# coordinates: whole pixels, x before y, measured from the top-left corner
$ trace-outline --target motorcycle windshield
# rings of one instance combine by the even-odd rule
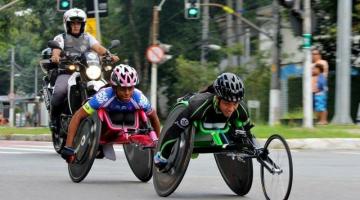
[[[98,55],[96,53],[92,52],[88,52],[84,55],[86,56],[86,61],[88,65],[100,65],[100,61]]]

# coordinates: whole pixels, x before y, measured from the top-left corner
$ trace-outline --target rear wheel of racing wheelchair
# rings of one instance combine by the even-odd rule
[[[123,147],[125,155],[130,167],[135,175],[140,181],[144,182],[148,182],[151,178],[152,177],[153,163],[154,150],[152,148],[148,148],[144,149],[140,146],[136,144],[132,143],[128,143],[130,144],[124,144]]]
[[[247,194],[250,190],[252,185],[253,177],[253,166],[252,159],[246,159],[242,161],[240,161],[229,156],[224,153],[217,153],[219,154],[214,154],[215,159],[219,170],[224,180],[228,186],[232,191],[238,195],[242,196]]]
[[[174,192],[182,180],[184,176],[188,166],[191,157],[193,146],[194,137],[191,128],[187,128],[176,141],[174,145],[170,155],[168,159],[168,164],[165,168],[167,172],[161,172],[157,170],[153,170],[153,183],[156,191],[158,195],[164,197],[168,196]],[[159,142],[156,149],[156,152],[160,151],[160,148],[164,142],[164,135],[170,127],[175,121],[178,116],[186,107],[184,104],[179,104],[173,109],[169,115],[161,132]]]
[[[74,146],[76,154],[74,162],[68,165],[69,174],[73,182],[80,182],[86,177],[92,166],[98,150],[101,131],[101,123],[96,112],[94,114],[86,118],[81,122],[74,139]]]
[[[260,169],[261,181],[264,194],[267,200],[280,199],[287,200],[289,197],[292,185],[293,173],[293,167],[291,154],[290,149],[287,143],[283,137],[275,134],[270,137],[266,142],[264,146],[264,154],[259,158],[261,165]],[[269,168],[265,167],[268,166]]]

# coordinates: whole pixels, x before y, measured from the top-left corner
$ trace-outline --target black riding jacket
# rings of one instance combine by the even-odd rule
[[[237,109],[229,118],[224,116],[218,107],[219,103],[214,93],[204,92],[206,93],[198,93],[190,97],[188,101],[188,105],[184,111],[179,115],[172,126],[168,130],[164,140],[163,144],[171,140],[176,138],[190,125],[195,121],[200,121],[206,123],[224,123],[228,122],[232,125],[232,130],[237,129],[242,129],[248,132],[250,132],[251,127],[253,126],[251,122],[249,117],[248,112],[243,101],[241,101]],[[163,153],[167,153],[166,149]]]

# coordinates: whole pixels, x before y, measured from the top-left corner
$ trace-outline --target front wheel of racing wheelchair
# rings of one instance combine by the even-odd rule
[[[184,132],[179,138],[177,138],[173,147],[170,155],[168,159],[168,163],[165,167],[165,172],[157,170],[153,170],[153,183],[156,191],[158,195],[164,197],[168,196],[174,192],[182,180],[184,176],[188,166],[192,153],[194,137],[188,127]],[[161,131],[159,142],[156,149],[156,153],[160,151],[160,147],[164,144],[164,136],[167,132],[170,127],[175,121],[178,116],[186,107],[185,105],[179,104],[172,110],[167,119]]]
[[[291,191],[293,178],[293,167],[292,158],[291,154],[290,149],[285,139],[281,135],[274,134],[269,137],[265,143],[264,147],[261,154],[257,158],[257,159],[261,165],[260,170],[261,181],[264,194],[267,200],[274,199],[280,199],[287,200],[289,197]]]
[[[101,131],[101,122],[96,112],[94,114],[84,119],[80,124],[73,142],[76,154],[75,159],[73,163],[68,164],[68,169],[70,177],[72,181],[77,183],[82,181],[86,177],[92,166],[98,150]]]

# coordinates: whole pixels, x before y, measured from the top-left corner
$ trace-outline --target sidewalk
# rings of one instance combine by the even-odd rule
[[[332,149],[359,149],[360,151],[360,138],[318,138],[320,139],[312,138],[307,139],[286,139],[291,149],[317,149],[321,150]],[[7,136],[0,136],[0,140],[12,140],[35,141],[44,141],[51,142],[52,140],[50,134],[33,135],[25,134],[14,134]],[[261,146],[265,143],[266,139],[260,139]]]

